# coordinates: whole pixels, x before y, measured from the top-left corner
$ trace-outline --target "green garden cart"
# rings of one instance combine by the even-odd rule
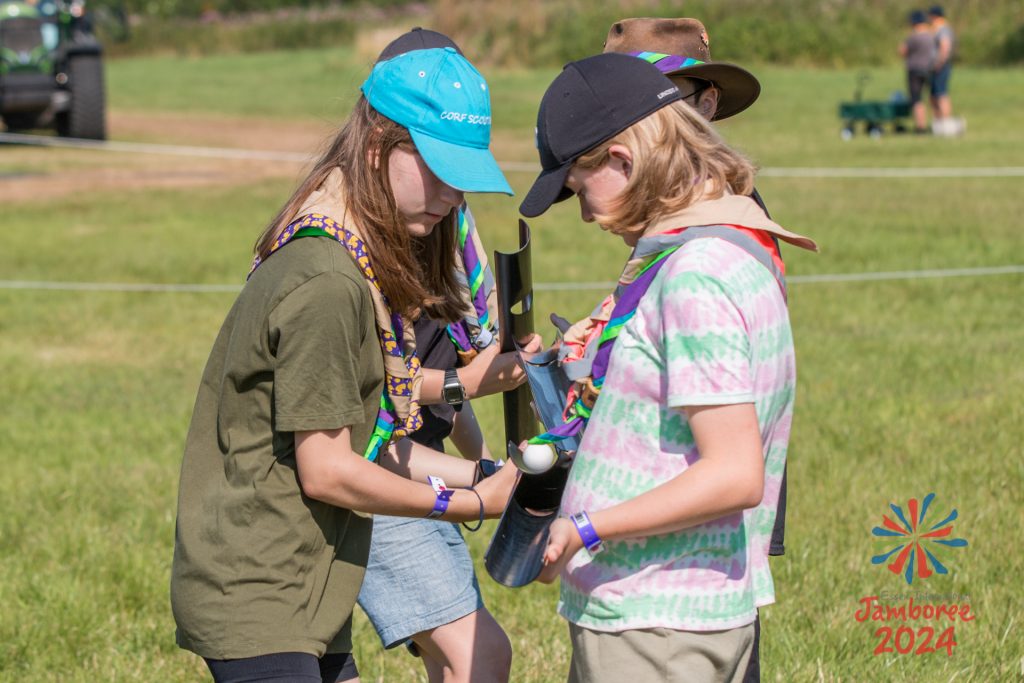
[[[901,133],[907,130],[905,121],[911,114],[911,104],[902,91],[894,92],[888,101],[863,100],[864,85],[871,79],[868,73],[861,73],[858,79],[853,101],[839,103],[839,116],[842,122],[841,137],[845,140],[851,139],[860,126],[869,137],[878,138],[883,134],[885,125],[890,125],[893,133]]]

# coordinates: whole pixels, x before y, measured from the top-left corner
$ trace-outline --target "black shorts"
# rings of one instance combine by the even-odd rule
[[[929,81],[931,76],[927,71],[908,71],[908,83],[909,95],[911,104],[916,104],[921,101],[924,87]]]
[[[309,653],[283,652],[240,659],[222,660],[204,658],[213,676],[216,683],[247,683],[255,681],[262,683],[341,683],[359,678],[354,658],[350,653],[328,653],[319,659]]]

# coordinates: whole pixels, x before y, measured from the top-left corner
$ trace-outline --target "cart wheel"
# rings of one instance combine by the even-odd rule
[[[840,135],[842,140],[847,141],[851,140],[854,136],[854,131],[852,126],[846,126],[841,129]]]
[[[872,123],[868,125],[867,132],[870,138],[875,139],[879,139],[882,135],[882,129],[877,123]]]

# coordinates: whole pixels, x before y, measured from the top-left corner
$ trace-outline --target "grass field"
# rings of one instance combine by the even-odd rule
[[[1011,583],[1024,569],[1018,544],[1024,489],[1022,274],[937,279],[792,284],[790,297],[800,376],[791,450],[787,555],[773,560],[778,603],[764,610],[763,678],[773,681],[1020,681],[1024,659],[1019,590]],[[0,289],[0,461],[0,681],[192,681],[206,676],[201,660],[175,648],[167,595],[180,452],[202,366],[233,294],[82,292]],[[97,282],[241,283],[256,233],[290,191],[300,169],[259,170],[250,182],[89,189],[98,165],[140,163],[95,152],[0,148],[0,173],[43,176],[65,169],[86,189],[51,196],[43,190],[18,194],[19,179],[5,178],[0,279]],[[790,275],[994,266],[1024,263],[1020,178],[946,179],[796,179],[766,177],[757,183],[777,221],[820,241],[819,256],[785,250]],[[953,94],[970,127],[964,140],[902,138],[839,140],[835,105],[852,94],[856,72],[759,68],[765,91],[756,107],[722,126],[725,135],[763,166],[951,167],[1024,166],[1024,74],[1019,70],[958,69]],[[144,115],[315,126],[336,121],[348,108],[366,67],[343,50],[181,60],[150,58],[111,62],[108,76],[112,111]],[[854,621],[860,597],[907,591],[906,583],[872,563],[872,529],[894,503],[935,491],[942,510],[958,507],[957,533],[971,543],[952,558],[950,575],[932,577],[914,589],[968,595],[976,620],[957,625],[953,653],[874,655],[877,624]],[[499,587],[480,570],[486,602],[510,634],[516,652],[513,681],[561,681],[569,663],[566,628],[554,612],[557,588],[537,586],[511,591]],[[569,202],[534,222],[535,279],[546,282],[613,280],[626,253],[620,243],[579,219]],[[534,109],[554,70],[489,73],[495,100],[496,149],[503,160],[531,160]],[[400,650],[384,653],[362,617],[357,624],[357,653],[365,681],[412,681],[422,677],[418,662]],[[517,199],[482,197],[473,204],[486,242],[494,249],[513,245]],[[543,291],[536,296],[537,311],[581,317],[603,293]],[[501,443],[499,403],[492,398],[478,406],[491,444]],[[902,83],[897,69],[877,69],[868,95],[883,98]],[[175,172],[203,177],[205,161],[176,162]],[[469,539],[480,559],[492,525]],[[531,177],[518,172],[509,178],[521,197]],[[171,134],[157,128],[136,139],[167,141]]]

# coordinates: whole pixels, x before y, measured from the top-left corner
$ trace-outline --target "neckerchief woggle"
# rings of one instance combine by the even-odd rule
[[[419,405],[414,397],[412,389],[413,381],[420,369],[420,362],[415,352],[404,356],[400,342],[404,336],[405,322],[400,315],[390,310],[370,263],[368,251],[359,236],[326,215],[314,213],[300,217],[285,228],[269,250],[271,255],[293,239],[309,236],[325,236],[336,240],[346,248],[370,286],[378,293],[387,309],[390,320],[382,321],[375,314],[378,337],[385,359],[385,389],[381,397],[375,425],[364,454],[366,460],[375,461],[382,449],[393,439],[405,436],[419,429],[423,423]],[[249,276],[260,266],[261,260],[257,255],[252,265]],[[396,404],[409,406],[404,415],[399,415]],[[386,322],[390,322],[390,330],[386,326]]]

